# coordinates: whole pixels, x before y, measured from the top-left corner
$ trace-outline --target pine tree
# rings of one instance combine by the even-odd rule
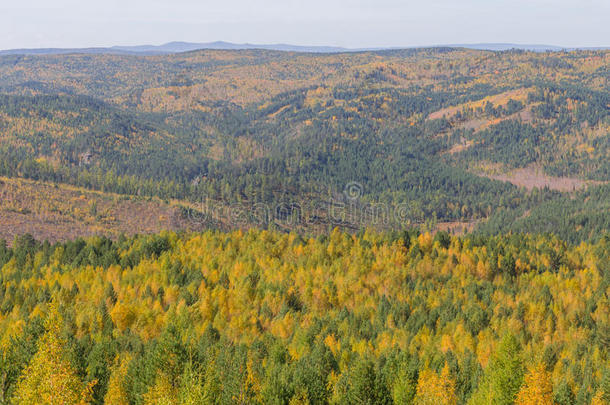
[[[178,396],[180,405],[199,405],[207,403],[206,400],[206,395],[203,389],[203,380],[201,374],[194,370],[191,361],[186,366],[183,374],[181,378]]]
[[[504,336],[497,351],[492,359],[490,364],[485,372],[481,384],[469,402],[470,405],[487,404],[504,404],[509,405],[513,404],[521,386],[523,379],[523,369],[520,346],[516,338],[512,334]]]
[[[46,332],[43,336],[38,350],[24,371],[20,380],[17,385],[13,400],[14,405],[29,405],[33,404],[48,405],[69,405],[74,404],[83,405],[92,402],[92,390],[95,380],[87,384],[81,381],[74,368],[70,362],[65,348],[66,343],[61,334],[61,327],[63,323],[63,319],[58,310],[56,304],[52,304],[50,314],[46,322]]]
[[[412,403],[416,392],[418,378],[418,363],[416,358],[408,363],[403,363],[399,369],[392,390],[393,402],[398,404],[407,403]]]
[[[554,396],[554,401],[559,405],[570,405],[574,403],[575,397],[573,392],[568,383],[565,380],[560,383],[556,389]]]

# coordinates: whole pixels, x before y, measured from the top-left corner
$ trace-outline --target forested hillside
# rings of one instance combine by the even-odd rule
[[[535,52],[436,48],[369,52],[315,54],[259,50],[203,51],[148,56],[93,54],[0,56],[0,404],[438,404],[610,404],[610,51]]]
[[[540,211],[552,218],[542,228],[573,242],[597,237],[610,221],[607,203],[610,174],[610,105],[609,78],[610,51],[587,51],[537,53],[520,51],[494,52],[444,48],[334,54],[315,54],[254,50],[232,51],[201,51],[159,56],[96,55],[0,56],[0,174],[129,195],[179,199],[203,212],[213,207],[238,207],[247,213],[232,223],[214,218],[228,227],[254,226],[326,231],[336,225],[354,230],[369,226],[388,228],[428,224],[428,228],[530,231],[541,224]],[[382,221],[333,215],[333,206],[356,203],[358,211],[381,206],[388,212],[400,212]],[[349,184],[357,187],[357,201],[344,194]],[[249,212],[265,206],[264,219]],[[539,187],[538,191],[520,187],[524,182]],[[286,224],[286,216],[297,219]]]
[[[16,239],[12,248],[0,247],[0,403],[191,404],[223,403],[264,404],[391,404],[607,404],[610,399],[610,238],[574,246],[554,237],[513,234],[489,237],[454,237],[442,232],[433,236],[416,232],[347,234],[338,230],[316,239],[284,233],[254,230],[189,234],[165,233],[115,241],[98,237],[52,245],[25,236]]]

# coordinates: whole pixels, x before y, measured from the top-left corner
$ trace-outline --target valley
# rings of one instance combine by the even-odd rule
[[[299,52],[268,49],[211,49],[172,53],[156,47],[114,48],[81,52],[0,53],[0,405],[170,405],[231,404],[602,405],[610,401],[610,50],[533,51],[513,50],[496,51],[446,47],[345,52]]]
[[[406,214],[389,228],[436,222],[498,223],[504,211],[528,209],[539,200],[564,200],[567,194],[585,192],[582,186],[601,187],[610,177],[608,69],[610,53],[602,50],[540,53],[521,51],[494,52],[453,48],[437,48],[346,53],[310,54],[264,50],[206,50],[154,56],[87,54],[33,56],[11,55],[0,56],[0,174],[12,178],[24,178],[125,195],[183,201],[187,205],[209,200],[223,206],[239,205],[249,212],[260,203],[272,210],[281,205],[325,204],[330,201],[344,203],[343,188],[354,181],[362,186],[358,203],[405,207]],[[328,230],[333,221],[325,220],[326,227],[301,226],[301,231],[317,233]],[[356,229],[375,225],[366,221],[349,226]],[[548,186],[542,197],[531,190]],[[14,232],[4,232],[9,239]]]

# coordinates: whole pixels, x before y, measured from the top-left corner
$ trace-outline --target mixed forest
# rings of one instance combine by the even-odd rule
[[[302,231],[327,232],[335,226],[353,230],[379,225],[373,221],[335,218],[329,206],[356,202],[364,208],[380,204],[400,213],[383,222],[384,228],[444,224],[453,228],[528,231],[539,226],[544,214],[563,218],[561,223],[545,221],[542,229],[573,241],[594,237],[610,224],[608,206],[610,102],[609,78],[610,51],[587,51],[535,53],[522,51],[492,52],[444,48],[334,54],[307,54],[258,50],[240,51],[203,51],[157,56],[80,55],[0,56],[0,176],[15,177],[124,195],[182,201],[184,206],[206,211],[204,205],[242,207],[246,214],[237,223],[214,217],[207,222],[230,229],[249,225],[290,231],[298,223]],[[344,199],[346,185],[357,184],[357,201]],[[530,187],[521,183],[534,171],[541,178]],[[265,216],[252,215],[252,207],[266,206]]]
[[[610,399],[610,237],[572,247],[554,236],[512,235],[489,237],[454,237],[442,231],[433,235],[416,231],[349,234],[336,229],[328,235],[306,239],[297,234],[251,230],[246,232],[164,233],[114,241],[100,237],[50,245],[25,236],[15,240],[12,248],[0,247],[0,402],[17,404],[326,404],[607,404]]]
[[[208,50],[153,56],[94,54],[0,56],[0,404],[188,405],[193,404],[556,404],[561,405],[610,404],[610,51],[532,52],[436,48],[327,54],[251,50],[233,51]]]

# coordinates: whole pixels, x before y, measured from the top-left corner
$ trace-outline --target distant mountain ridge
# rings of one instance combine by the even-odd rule
[[[610,49],[610,47],[584,47],[570,48],[551,45],[535,44],[492,43],[433,45],[429,46],[395,47],[351,48],[328,46],[303,46],[287,44],[240,44],[221,41],[202,43],[181,42],[177,41],[159,45],[147,45],[100,47],[76,48],[41,48],[0,50],[0,55],[55,55],[79,53],[84,54],[116,54],[139,55],[171,54],[205,49],[226,50],[242,50],[259,49],[292,52],[315,53],[332,53],[390,50],[416,48],[433,48],[440,47],[463,48],[479,50],[501,51],[516,49],[538,52],[585,49],[592,50]]]
[[[145,53],[169,53],[186,52],[203,49],[233,50],[258,49],[297,52],[326,53],[347,52],[353,50],[341,47],[323,46],[301,46],[286,44],[239,44],[221,41],[216,42],[202,43],[176,42],[172,42],[158,46],[151,45],[133,46],[115,46],[110,49],[128,52]]]
[[[293,52],[314,53],[332,53],[361,51],[370,49],[351,49],[339,47],[323,46],[301,46],[286,44],[239,44],[220,41],[205,43],[171,42],[160,45],[147,45],[125,46],[78,48],[48,48],[18,49],[0,50],[0,55],[56,55],[77,53],[94,54],[121,54],[144,55],[167,54],[186,52],[205,49],[224,50],[241,50],[258,49]]]

